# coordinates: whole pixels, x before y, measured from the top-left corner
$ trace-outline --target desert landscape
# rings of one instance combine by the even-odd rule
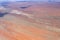
[[[3,2],[5,3],[1,3],[0,6],[0,40],[60,40],[60,3],[58,2],[50,2],[52,3],[46,2],[42,2],[44,3],[38,2]]]

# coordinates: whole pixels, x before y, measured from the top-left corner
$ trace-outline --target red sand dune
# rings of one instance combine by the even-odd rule
[[[13,4],[9,4],[9,8],[13,10],[18,10],[20,12],[22,11],[23,14],[21,14],[19,15],[19,14],[11,14],[10,13],[6,15],[4,17],[0,17],[0,40],[60,40],[60,20],[59,17],[60,17],[60,8],[59,5],[58,5],[59,3],[52,3],[52,4],[49,4],[49,3],[42,3],[40,4],[40,3],[30,3],[30,2],[26,2],[26,3],[13,3]],[[20,6],[24,5],[27,6],[30,5],[31,6],[25,9],[21,9]],[[24,14],[26,14],[25,16]],[[29,15],[29,16],[26,16]],[[32,15],[30,16],[30,15]],[[17,5],[17,6],[16,6]],[[19,8],[20,8],[20,9]],[[17,12],[18,13],[18,12]],[[31,17],[31,18],[30,18]]]

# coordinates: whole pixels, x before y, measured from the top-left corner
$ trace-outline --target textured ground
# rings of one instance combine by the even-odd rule
[[[0,8],[0,40],[60,40],[60,3],[46,3],[32,2],[14,2],[10,3],[5,3],[7,4],[3,3],[2,2],[2,6]]]

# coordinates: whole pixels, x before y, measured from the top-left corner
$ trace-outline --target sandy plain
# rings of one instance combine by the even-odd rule
[[[4,16],[2,16],[0,17],[0,40],[60,40],[60,3],[55,3],[57,2],[51,3],[47,3],[33,2],[13,2],[9,3],[5,3],[7,4],[3,3],[2,4],[0,8],[0,12],[3,12],[2,13],[2,15],[4,14]],[[4,13],[7,13],[6,16]],[[1,13],[0,14],[1,16]]]

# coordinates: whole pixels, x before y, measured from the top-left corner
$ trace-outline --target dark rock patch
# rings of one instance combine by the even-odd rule
[[[24,5],[26,6],[22,6],[19,8],[24,9],[28,8],[33,5],[26,5],[28,6]]]
[[[3,16],[9,13],[1,13],[0,11],[0,17],[5,17]]]

